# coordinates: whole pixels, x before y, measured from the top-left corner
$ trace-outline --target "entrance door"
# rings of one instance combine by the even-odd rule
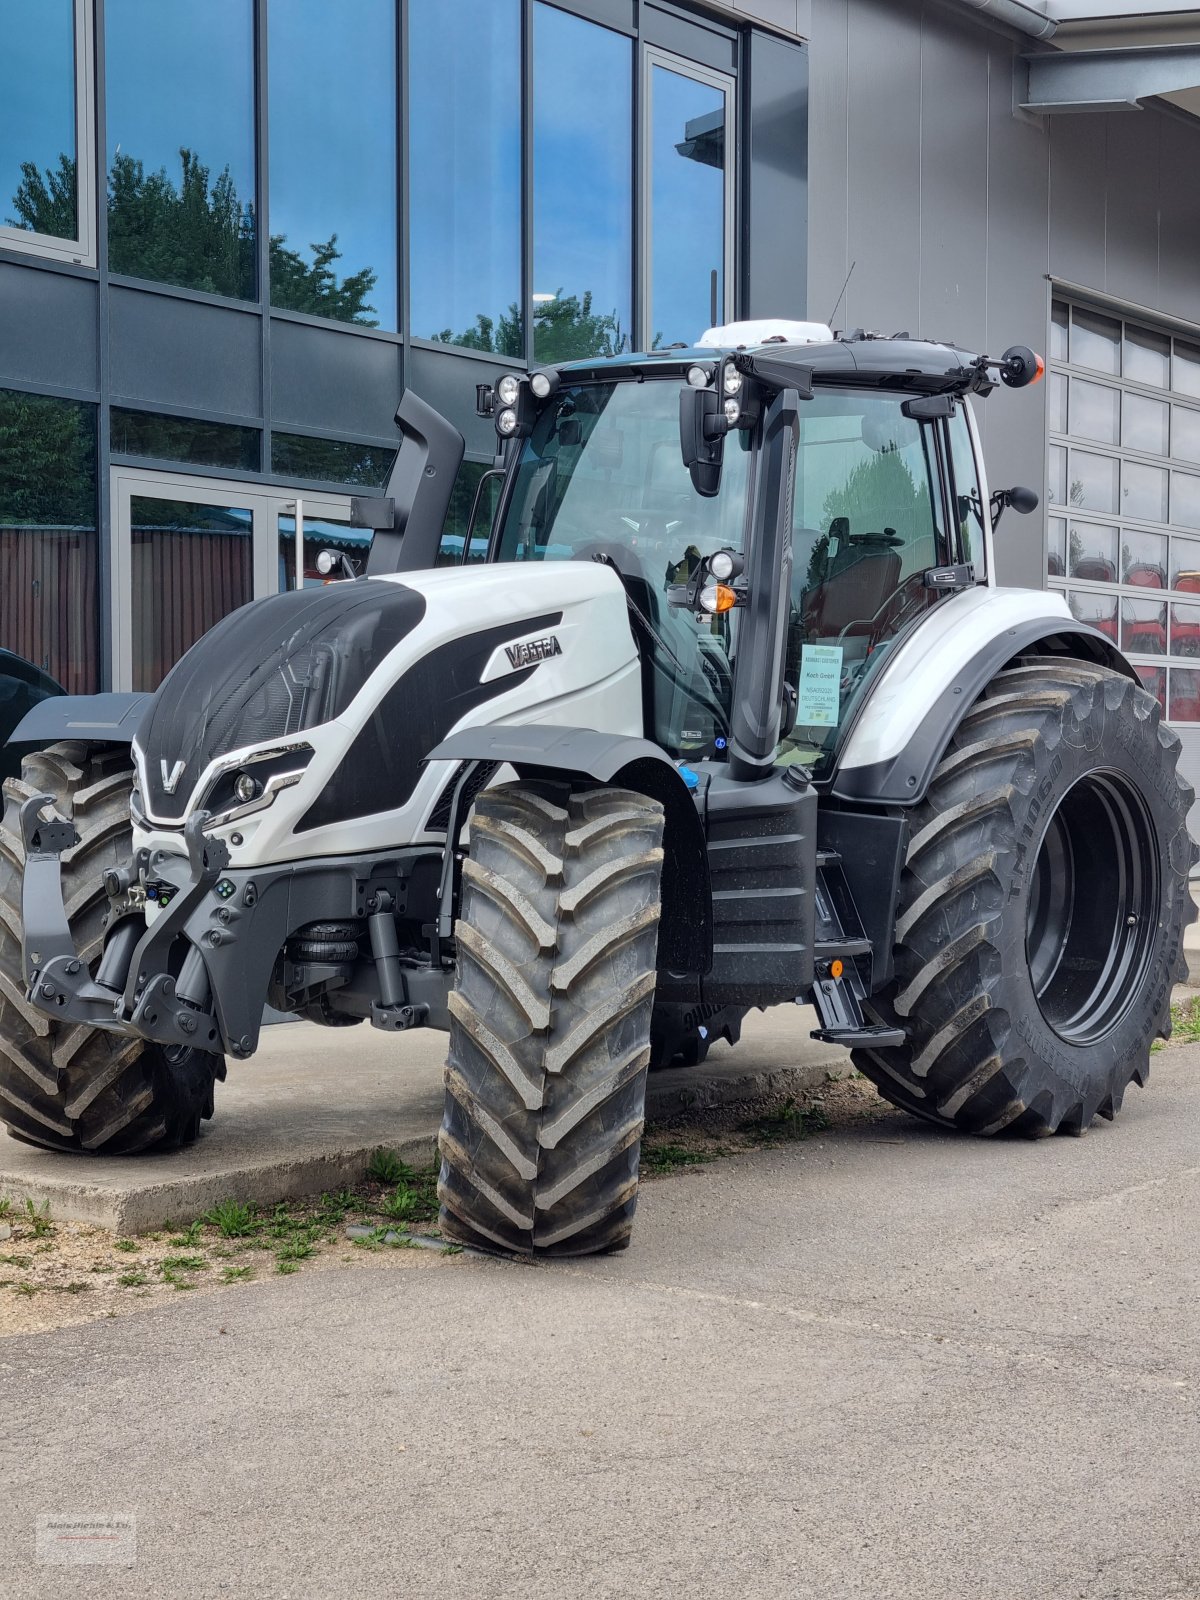
[[[283,490],[258,483],[242,483],[116,466],[112,471],[113,543],[113,688],[153,691],[184,651],[228,613],[251,600],[295,585],[295,502]],[[316,542],[349,549],[356,545],[355,530],[349,529],[349,499],[321,494],[302,496],[306,582],[315,579]]]

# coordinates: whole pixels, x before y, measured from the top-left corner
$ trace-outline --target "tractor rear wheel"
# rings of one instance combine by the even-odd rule
[[[131,853],[130,793],[133,780],[128,748],[61,743],[26,756],[20,778],[6,780],[0,835],[0,1117],[17,1140],[56,1150],[127,1154],[188,1144],[197,1137],[202,1119],[213,1114],[214,1078],[225,1076],[224,1058],[194,1049],[174,1049],[82,1025],[57,1023],[26,1001],[21,956],[21,889],[24,855],[17,812],[24,801],[36,793],[51,794],[56,812],[73,822],[80,841],[62,854],[63,895],[76,949],[94,971],[103,944],[103,917],[108,904],[102,881],[105,870],[127,860]]]
[[[475,802],[456,934],[459,972],[452,996],[439,1188],[442,1230],[450,1237],[487,1249],[520,1254],[591,1254],[627,1245],[636,1204],[660,910],[663,816],[660,804],[637,793],[609,788],[574,791],[552,782],[527,782],[486,790]]]
[[[1194,793],[1177,772],[1180,739],[1163,724],[1156,699],[1118,672],[1070,659],[1030,658],[998,675],[958,728],[912,821],[896,923],[894,983],[867,1003],[880,1021],[909,1031],[904,1048],[855,1052],[854,1062],[889,1100],[923,1118],[980,1135],[1081,1133],[1097,1115],[1112,1119],[1130,1082],[1146,1083],[1154,1037],[1169,1035],[1171,986],[1186,977],[1183,931],[1196,915],[1188,880],[1197,852],[1186,827]]]

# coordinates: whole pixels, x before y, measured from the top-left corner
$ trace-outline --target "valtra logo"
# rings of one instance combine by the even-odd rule
[[[563,653],[560,643],[556,636],[551,635],[534,641],[522,642],[506,647],[506,654],[513,669],[524,668]]]

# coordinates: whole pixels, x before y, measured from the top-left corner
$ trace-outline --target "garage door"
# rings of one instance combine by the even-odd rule
[[[1200,790],[1200,345],[1142,322],[1057,299],[1053,305],[1048,385],[1049,444],[1047,581],[1065,591],[1072,611],[1119,643],[1183,740],[1182,771]],[[1193,834],[1200,832],[1200,805],[1191,816]]]

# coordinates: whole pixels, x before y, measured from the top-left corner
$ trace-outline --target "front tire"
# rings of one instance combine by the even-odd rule
[[[1153,1039],[1169,1036],[1171,987],[1186,977],[1183,931],[1196,915],[1187,875],[1198,854],[1186,828],[1193,792],[1177,772],[1180,741],[1163,723],[1156,700],[1121,673],[1067,659],[1037,658],[999,674],[957,730],[912,821],[896,923],[895,981],[868,1003],[880,1021],[909,1031],[905,1048],[855,1052],[854,1063],[893,1102],[920,1117],[976,1134],[1082,1132],[1097,1114],[1112,1119],[1130,1082],[1146,1083]]]
[[[628,1243],[636,1204],[660,912],[663,812],[659,803],[634,792],[605,788],[576,792],[549,782],[516,784],[485,791],[475,802],[457,926],[458,976],[452,997],[444,1118],[439,1138],[441,1226],[447,1236],[488,1249],[520,1254],[589,1254],[620,1248]]]
[[[127,862],[131,854],[130,792],[133,780],[128,749],[61,743],[26,756],[20,778],[5,781],[3,819],[0,823],[0,1115],[13,1138],[49,1149],[124,1154],[187,1145],[197,1137],[202,1119],[213,1115],[214,1079],[225,1076],[224,1058],[194,1049],[170,1048],[78,1024],[57,1023],[26,1001],[21,956],[21,891],[24,857],[18,814],[21,804],[35,793],[51,794],[56,812],[73,822],[80,841],[62,854],[63,896],[76,949],[93,971],[102,949],[107,898],[103,886],[104,870]]]

